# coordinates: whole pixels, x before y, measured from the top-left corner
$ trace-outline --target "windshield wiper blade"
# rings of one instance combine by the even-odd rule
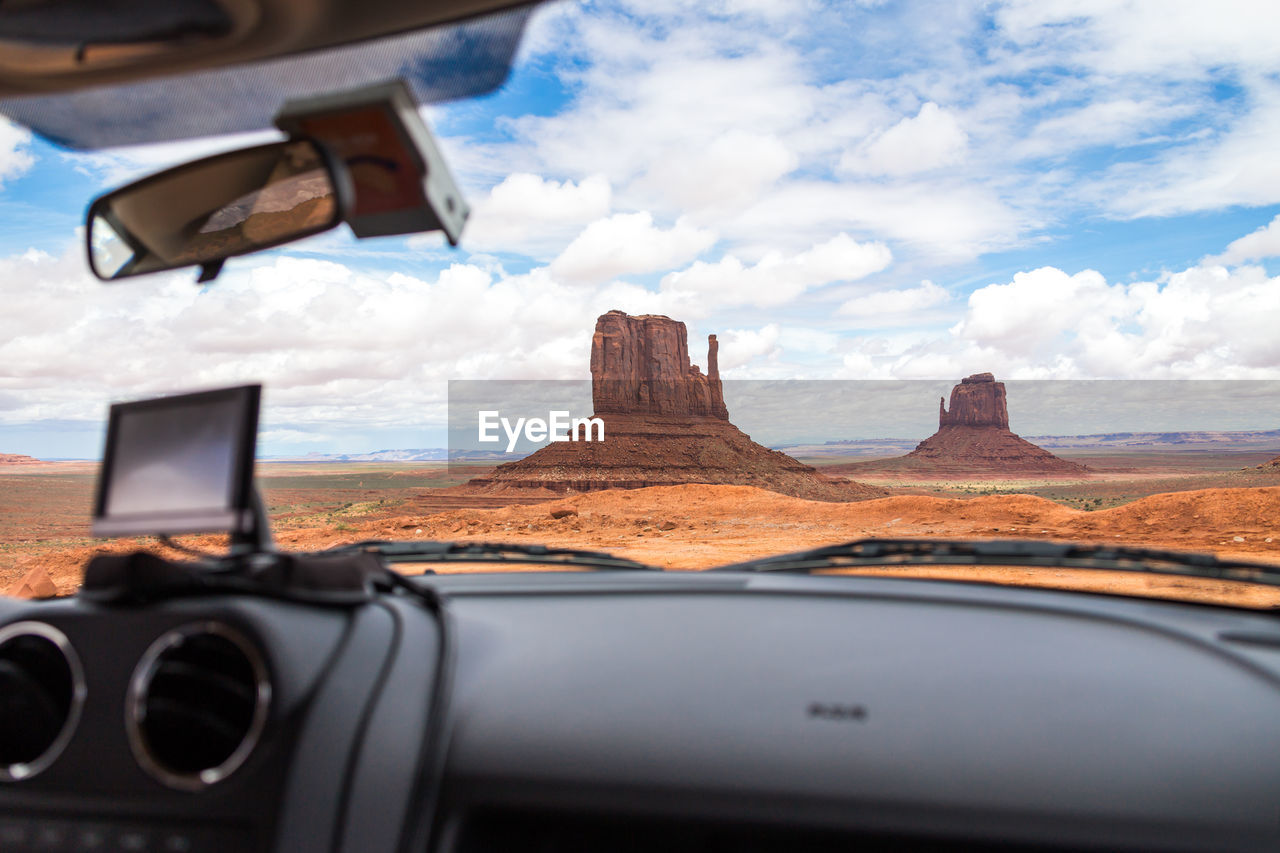
[[[577,549],[506,543],[462,542],[427,540],[365,540],[340,546],[319,553],[332,554],[363,552],[375,554],[387,562],[454,562],[509,563],[559,565],[607,570],[663,571],[658,567],[603,552]]]
[[[803,572],[833,568],[907,565],[954,565],[1054,567],[1173,574],[1280,586],[1280,566],[1217,557],[1206,553],[1173,551],[1131,546],[1052,542],[1040,540],[981,540],[879,539],[871,538],[717,567],[708,571],[763,572]]]

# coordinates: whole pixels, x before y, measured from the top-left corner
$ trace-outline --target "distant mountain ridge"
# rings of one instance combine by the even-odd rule
[[[1041,435],[1025,436],[1029,441],[1046,448],[1087,450],[1092,449],[1253,450],[1262,447],[1280,447],[1280,429],[1272,430],[1222,431],[1122,432],[1075,435]],[[884,437],[867,439],[834,440],[821,443],[782,444],[770,445],[772,449],[816,457],[896,455],[910,451],[921,439]],[[330,453],[312,452],[300,455],[263,456],[264,461],[283,462],[398,462],[447,461],[447,448],[418,448],[414,449],[385,449],[363,453]],[[458,459],[480,462],[481,454],[465,454]],[[514,458],[509,454],[492,454],[495,462]]]
[[[312,452],[301,455],[262,456],[263,461],[284,462],[398,462],[446,461],[448,451],[444,448],[426,448],[424,449],[387,449],[363,453],[328,453]]]
[[[1280,429],[1272,430],[1218,431],[1126,432],[1071,435],[1028,435],[1026,439],[1043,448],[1087,450],[1164,450],[1175,451],[1213,450],[1254,450],[1280,447]],[[920,439],[884,437],[882,438],[842,440],[810,444],[773,445],[774,449],[809,457],[873,456],[889,455],[910,450]]]
[[[1274,444],[1280,441],[1280,429],[1272,430],[1232,431],[1184,431],[1149,433],[1145,432],[1122,432],[1087,435],[1047,436],[1033,436],[1029,438],[1044,446],[1063,447],[1115,447],[1178,446],[1199,445],[1212,446],[1225,449],[1227,445],[1236,445],[1261,443]]]

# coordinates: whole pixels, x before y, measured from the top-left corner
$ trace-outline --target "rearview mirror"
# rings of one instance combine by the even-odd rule
[[[107,281],[186,266],[202,266],[201,282],[216,277],[225,259],[269,248],[334,228],[345,218],[351,185],[344,168],[313,140],[295,139],[221,154],[169,169],[102,196],[89,207],[86,232],[89,264],[97,278]]]

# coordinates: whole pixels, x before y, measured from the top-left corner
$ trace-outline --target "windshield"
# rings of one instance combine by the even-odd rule
[[[1274,148],[1280,125],[1280,13],[1267,3],[836,2],[612,2],[548,3],[532,12],[509,78],[491,95],[421,108],[473,210],[457,249],[437,233],[358,240],[344,228],[232,262],[212,286],[195,286],[189,269],[104,287],[85,268],[81,230],[86,202],[125,181],[208,152],[245,145],[245,135],[86,151],[63,149],[8,121],[0,131],[0,590],[73,592],[90,554],[161,545],[150,539],[92,540],[88,521],[108,402],[253,382],[264,384],[257,476],[279,547],[314,551],[366,540],[500,541],[602,551],[666,568],[697,569],[861,538],[1041,539],[1193,550],[1280,565],[1280,179]],[[261,128],[300,80],[314,58],[280,60],[221,128]],[[999,569],[981,580],[1131,592],[1072,570]],[[438,51],[414,65],[415,44],[465,46],[480,24],[399,39],[394,67],[436,68]],[[98,98],[90,115],[124,140],[138,102]],[[455,67],[441,98],[493,86],[495,69],[480,54],[473,89]],[[199,108],[173,89],[156,109],[186,128]],[[1144,594],[1180,598],[1194,579],[1158,584],[1142,579]],[[273,210],[274,200],[246,196],[241,214]],[[1268,589],[1242,596],[1260,607],[1280,604]],[[218,537],[190,536],[188,548],[218,550]],[[287,190],[305,196],[312,175],[301,172]],[[321,55],[328,74],[350,53]],[[48,113],[65,121],[74,98]]]

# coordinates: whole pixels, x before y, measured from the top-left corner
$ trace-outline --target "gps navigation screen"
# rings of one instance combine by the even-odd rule
[[[166,534],[240,530],[247,507],[248,484],[252,469],[259,386],[240,387],[112,406],[93,528],[94,535]]]

